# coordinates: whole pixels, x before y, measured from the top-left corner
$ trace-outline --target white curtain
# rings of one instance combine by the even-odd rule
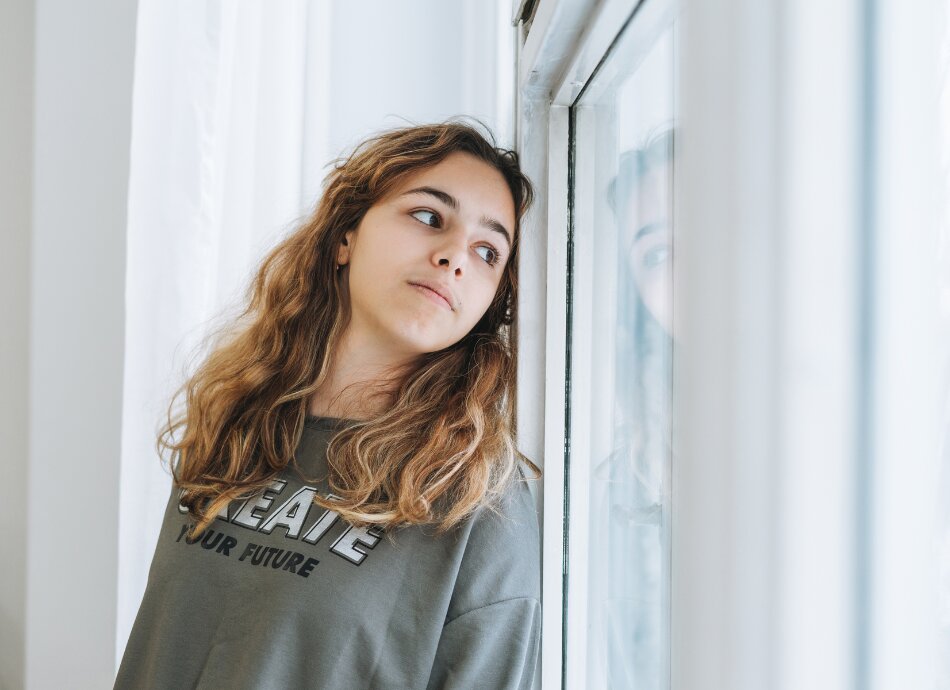
[[[290,0],[270,4],[257,0],[139,0],[129,194],[125,349],[116,659],[119,663],[142,595],[170,487],[170,476],[161,468],[155,448],[156,434],[173,392],[181,383],[197,346],[210,329],[235,314],[257,263],[272,245],[306,215],[316,201],[328,162],[371,131],[412,122],[432,121],[463,114],[477,117],[491,127],[502,145],[511,146],[514,59],[510,1],[449,3],[427,0],[405,5],[379,1],[354,3]]]

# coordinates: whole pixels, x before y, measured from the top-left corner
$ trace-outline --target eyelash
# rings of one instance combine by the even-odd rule
[[[418,209],[410,212],[410,216],[414,217],[418,221],[424,225],[433,228],[441,227],[442,223],[442,218],[439,213],[431,209]],[[502,257],[499,251],[493,246],[489,244],[487,245],[482,245],[482,247],[490,250],[493,258],[484,260],[490,267],[495,265],[500,261]],[[418,213],[428,213],[434,216],[438,220],[438,225],[431,225],[420,220],[414,215]]]

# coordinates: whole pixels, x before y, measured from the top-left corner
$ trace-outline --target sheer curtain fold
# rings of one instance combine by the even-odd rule
[[[119,582],[116,660],[120,660],[143,590],[171,480],[158,461],[154,441],[168,401],[180,382],[191,355],[215,317],[236,307],[247,281],[263,253],[304,211],[310,200],[303,198],[304,103],[307,99],[308,5],[302,0],[291,0],[266,6],[258,2],[165,2],[139,1],[129,193],[126,306],[127,312],[119,530]],[[320,141],[309,135],[308,154],[323,159]],[[307,118],[326,119],[310,102]]]

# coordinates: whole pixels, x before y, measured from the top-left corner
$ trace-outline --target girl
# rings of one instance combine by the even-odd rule
[[[183,388],[187,407],[159,435],[159,450],[171,450],[174,483],[142,602],[116,680],[116,688],[531,688],[538,653],[540,629],[539,535],[535,509],[519,460],[540,477],[540,470],[517,451],[513,434],[515,365],[510,338],[516,304],[520,222],[533,194],[514,153],[497,148],[471,126],[454,122],[394,130],[369,139],[333,168],[313,216],[269,253],[253,281],[248,306]]]

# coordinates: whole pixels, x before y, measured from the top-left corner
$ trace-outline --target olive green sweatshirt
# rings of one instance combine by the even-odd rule
[[[357,528],[311,502],[315,492],[328,496],[326,449],[333,432],[348,421],[309,416],[295,458],[300,471],[288,467],[264,492],[248,500],[232,502],[193,543],[185,534],[192,521],[171,491],[144,595],[115,682],[115,688],[341,689],[382,688],[531,688],[537,663],[540,634],[540,552],[537,513],[522,474],[501,503],[501,516],[483,509],[455,529],[437,537],[432,526],[397,528],[391,536],[378,527]]]

